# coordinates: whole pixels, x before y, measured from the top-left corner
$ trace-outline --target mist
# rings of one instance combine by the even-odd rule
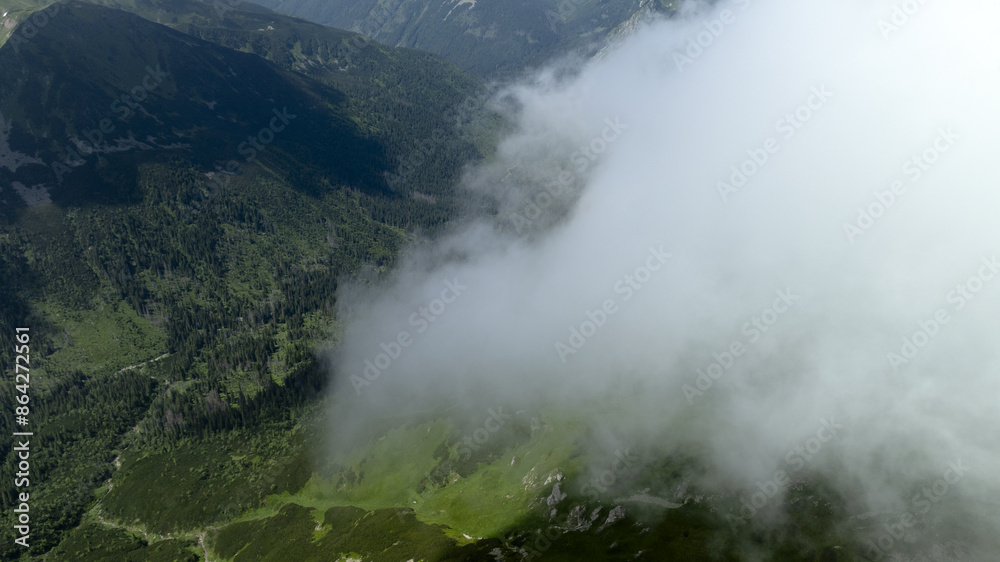
[[[1000,5],[980,0],[797,2],[743,0],[688,4],[676,18],[650,22],[600,57],[570,71],[556,65],[501,90],[516,130],[503,139],[494,158],[468,169],[462,184],[470,200],[495,199],[500,214],[473,218],[443,237],[411,247],[377,295],[348,284],[339,296],[347,323],[333,362],[337,439],[390,413],[456,406],[478,412],[499,404],[575,412],[593,429],[595,460],[625,446],[666,451],[688,443],[710,474],[695,484],[707,490],[743,490],[749,498],[777,472],[800,463],[838,492],[859,525],[876,515],[911,513],[955,534],[970,559],[991,559],[1000,529],[1000,425],[998,360],[1000,285],[997,156],[1000,145],[1000,38],[995,31]],[[923,514],[914,496],[945,480],[947,502],[934,501]],[[858,533],[873,542],[886,532],[879,525]]]

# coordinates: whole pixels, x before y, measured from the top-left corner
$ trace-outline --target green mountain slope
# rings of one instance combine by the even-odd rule
[[[72,173],[75,167],[93,173],[104,158],[117,173],[129,166],[116,163],[116,154],[159,150],[184,154],[210,171],[215,162],[250,158],[266,164],[279,155],[294,168],[296,160],[319,167],[331,181],[345,182],[375,192],[383,185],[377,171],[387,167],[386,153],[378,143],[362,135],[343,107],[345,94],[281,70],[255,56],[230,51],[121,12],[82,4],[63,8],[41,32],[37,38],[14,49],[10,43],[0,53],[0,63],[5,69],[5,79],[0,89],[4,99],[3,112],[10,136],[10,149],[50,162],[47,172],[30,163],[13,171],[9,165],[10,181],[44,182],[57,205],[69,200],[92,201],[100,182],[74,180],[87,174]],[[242,143],[247,137],[269,128],[257,143]]]
[[[483,421],[443,412],[386,421],[393,429],[372,431],[371,440],[339,453],[297,492],[271,495],[265,507],[248,512],[240,521],[209,531],[205,542],[224,560],[280,560],[266,537],[277,533],[294,538],[287,547],[296,560],[327,560],[331,552],[354,553],[363,560],[650,560],[771,560],[820,561],[857,560],[850,532],[839,523],[845,516],[840,498],[821,487],[803,480],[783,500],[796,512],[796,520],[774,529],[761,520],[739,520],[740,498],[736,491],[727,495],[701,490],[690,483],[706,470],[693,459],[697,444],[664,453],[658,449],[608,451],[605,471],[594,474],[589,469],[594,459],[585,455],[595,436],[584,430],[588,415],[603,408],[598,406],[577,417],[564,411],[506,411],[501,427],[470,451],[463,442]],[[386,532],[403,539],[396,544],[386,538]],[[455,541],[453,545],[441,542],[441,534]]]
[[[384,175],[364,178],[364,183],[377,187],[389,167],[397,176],[389,179],[392,189],[408,194],[438,191],[453,178],[444,175],[469,159],[478,157],[479,148],[489,145],[478,138],[457,139],[446,133],[454,127],[449,112],[479,86],[473,78],[462,74],[440,59],[418,52],[387,49],[357,35],[282,16],[247,3],[254,13],[227,9],[221,19],[211,4],[192,1],[177,2],[183,10],[181,18],[169,16],[173,3],[159,5],[145,4],[135,12],[144,16],[189,22],[171,25],[188,33],[182,37],[197,36],[227,47],[265,57],[284,69],[296,73],[288,81],[305,74],[317,81],[304,88],[320,95],[335,113],[337,131],[345,124],[357,127],[364,140],[378,141],[379,147],[359,147],[348,137],[323,140],[332,151],[350,155],[353,149],[385,161],[370,163]],[[62,4],[56,4],[43,11],[24,18],[21,30],[11,42],[11,70],[33,68],[38,64],[27,36],[36,33],[35,20],[47,22],[42,31],[50,25],[59,26]],[[400,179],[399,163],[431,139],[438,140],[432,148],[436,158]],[[97,103],[106,114],[125,115],[121,102],[110,108],[102,100],[83,98],[69,113],[84,106],[96,117],[92,104]],[[206,106],[195,109],[203,115],[211,115],[217,94],[209,90],[198,90],[190,100]],[[121,78],[113,86],[112,102],[137,84],[125,84]],[[240,75],[247,81],[266,83],[267,76]],[[145,68],[135,67],[133,82],[144,78]],[[211,134],[198,136],[208,146],[217,146]],[[111,64],[132,69],[129,61],[108,60]],[[325,123],[315,123],[317,134],[326,134]],[[112,42],[120,38],[103,32],[99,35]],[[187,115],[192,108],[179,108],[178,114]],[[67,124],[67,133],[76,133],[71,124]],[[448,208],[447,200],[434,208]],[[336,91],[324,90],[319,83]],[[434,134],[440,128],[445,135]],[[14,114],[7,119],[17,121]]]
[[[337,278],[364,267],[389,267],[410,229],[434,229],[452,216],[457,159],[480,157],[477,147],[456,135],[443,109],[477,94],[479,82],[434,56],[379,47],[350,34],[275,15],[283,29],[280,40],[235,26],[234,19],[258,26],[257,15],[228,14],[185,33],[121,11],[79,1],[45,7],[26,6],[0,51],[0,362],[13,366],[14,328],[30,327],[30,414],[23,426],[7,415],[0,419],[4,431],[32,429],[29,550],[15,544],[14,513],[5,508],[2,557],[37,556],[62,543],[53,559],[201,559],[198,533],[260,505],[268,494],[297,490],[312,474],[305,431],[296,418],[311,411],[326,378],[312,350],[336,329],[334,309]],[[423,164],[403,181],[392,183],[386,176],[400,171],[394,154],[423,142],[436,130],[438,138],[456,153]],[[109,490],[145,487],[168,495],[134,494],[127,499],[153,510],[150,518],[122,518],[102,500]],[[18,505],[14,442],[0,443],[3,506]],[[161,470],[156,474],[128,469],[151,458]],[[21,391],[3,384],[0,399],[11,405]],[[141,531],[166,524],[165,540]],[[161,18],[173,20],[163,4]]]

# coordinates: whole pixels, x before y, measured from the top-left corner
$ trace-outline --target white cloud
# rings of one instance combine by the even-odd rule
[[[469,288],[347,412],[357,424],[365,409],[489,398],[573,407],[598,396],[624,400],[632,418],[596,413],[591,421],[670,441],[679,422],[710,451],[703,459],[720,483],[749,485],[780,467],[787,450],[816,430],[820,418],[834,416],[849,426],[832,461],[814,467],[872,510],[887,507],[960,456],[972,468],[961,484],[982,499],[952,514],[986,536],[1000,526],[981,506],[998,500],[1000,415],[997,411],[1000,283],[985,286],[961,311],[947,299],[950,292],[976,274],[984,257],[1000,255],[997,178],[1000,121],[997,22],[1000,6],[981,0],[926,2],[886,37],[879,22],[893,17],[893,2],[789,2],[758,0],[689,8],[684,17],[651,25],[569,80],[541,78],[509,90],[519,100],[518,131],[502,143],[497,160],[469,172],[468,187],[502,197],[505,213],[518,210],[551,179],[556,165],[573,170],[572,153],[601,135],[608,119],[618,119],[629,128],[580,173],[583,190],[564,217],[555,205],[543,227],[521,237],[480,222],[425,249],[413,250],[391,289],[348,325],[336,368],[336,383],[351,392],[347,377],[400,330],[415,307],[434,297],[444,279],[458,278]],[[886,356],[943,307],[952,319],[901,372],[894,372]],[[566,364],[552,348],[609,298],[621,308]],[[748,348],[703,396],[689,405],[681,389],[736,340]],[[675,256],[627,301],[615,283],[644,264],[650,246],[662,246]],[[723,203],[716,185],[771,138],[778,147],[735,194]],[[843,229],[898,179],[906,191],[852,244]],[[741,328],[772,305],[775,291],[790,288],[801,299],[753,342]],[[733,10],[732,21],[680,70],[674,61],[723,9]],[[949,127],[955,142],[913,180],[912,163]],[[833,94],[789,135],[788,120],[821,86]],[[521,180],[499,182],[517,164]]]

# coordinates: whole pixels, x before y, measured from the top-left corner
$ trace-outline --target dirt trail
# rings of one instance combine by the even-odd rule
[[[135,369],[146,365],[146,364],[159,361],[169,356],[169,352],[162,355],[153,359],[148,360],[135,365],[125,367],[119,370],[118,373],[124,372],[126,371]]]
[[[148,545],[164,540],[197,538],[197,542],[202,551],[204,561],[209,562],[209,552],[205,542],[205,536],[207,532],[219,528],[215,526],[206,527],[196,532],[185,532],[174,534],[159,535],[149,532],[140,526],[133,526],[116,523],[105,518],[101,511],[102,496],[90,511],[101,525],[142,535]],[[113,461],[116,472],[121,466],[121,452]],[[113,474],[106,482],[109,493],[112,487]],[[154,360],[163,359],[164,355]]]

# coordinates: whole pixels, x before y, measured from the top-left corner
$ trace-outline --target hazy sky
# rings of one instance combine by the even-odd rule
[[[506,90],[518,100],[517,131],[503,141],[496,159],[469,171],[465,188],[491,193],[503,202],[502,221],[478,221],[428,247],[413,248],[386,294],[366,301],[349,323],[336,361],[336,387],[349,399],[351,422],[399,405],[537,403],[569,408],[611,395],[630,415],[595,412],[592,421],[638,440],[699,440],[719,485],[749,487],[790,464],[786,454],[832,422],[845,427],[809,465],[870,510],[912,510],[912,491],[938,480],[958,458],[969,467],[951,492],[970,498],[953,518],[986,534],[999,530],[1000,423],[998,362],[1000,279],[1000,181],[1000,35],[995,31],[1000,5],[974,0],[796,2],[753,0],[718,2],[713,8],[691,4],[682,17],[649,25],[568,80],[545,72]],[[366,385],[353,381],[385,349],[378,375]]]

